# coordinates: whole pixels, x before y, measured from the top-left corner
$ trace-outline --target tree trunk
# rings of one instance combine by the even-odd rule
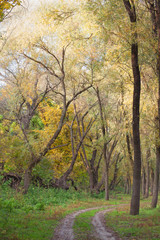
[[[130,194],[131,192],[131,181],[129,176],[128,176],[125,183],[125,194]]]
[[[152,167],[151,170],[151,196],[153,196],[153,192],[154,180],[154,171]]]
[[[114,168],[114,173],[113,178],[110,184],[109,189],[112,190],[114,189],[117,184],[118,170],[119,170],[118,165],[121,161],[123,159],[121,158],[122,159],[119,158],[120,154],[120,152],[116,157],[115,167]]]
[[[23,192],[25,194],[27,194],[30,184],[31,180],[31,174],[32,170],[28,169],[25,171],[24,177],[24,181]]]
[[[105,200],[107,200],[108,202],[109,198],[109,168],[106,162],[105,167]]]
[[[95,162],[97,154],[97,149],[94,149],[92,153],[92,156],[89,162],[89,172],[88,170],[90,181],[90,188],[91,192],[95,191],[95,189],[98,183],[98,174],[99,166],[101,159],[100,157],[100,162],[99,160],[97,167],[95,163]]]
[[[156,165],[154,177],[153,190],[153,194],[151,206],[152,208],[156,208],[158,200],[158,196],[159,182],[159,172],[160,160],[159,162],[160,156],[160,147],[157,147],[156,152]]]
[[[106,140],[107,132],[107,126],[105,124],[105,120],[103,115],[103,111],[102,102],[100,96],[99,89],[97,86],[96,92],[98,100],[100,115],[101,124],[101,128],[103,136],[103,153],[105,168],[105,197],[106,200],[109,200],[109,174],[108,176],[109,172],[109,160],[110,160],[107,155],[107,144]]]
[[[145,197],[146,183],[146,175],[145,168],[143,168],[142,177],[142,193],[143,197]]]
[[[150,149],[147,150],[146,162],[147,160],[146,173],[146,185],[145,194],[145,198],[148,198],[149,196],[149,191],[150,177],[149,161],[150,153]]]
[[[140,201],[140,193],[141,173],[141,153],[140,142],[139,121],[139,113],[140,99],[141,81],[139,68],[138,57],[138,49],[137,30],[136,26],[137,20],[136,11],[134,1],[130,2],[129,0],[123,0],[124,4],[129,16],[131,24],[132,37],[131,52],[132,69],[133,73],[134,81],[133,105],[133,137],[134,153],[134,157],[133,178],[133,189],[131,203],[130,210],[130,214],[133,215],[138,215],[139,213]]]
[[[93,193],[95,190],[98,183],[98,173],[93,169],[92,169],[89,174],[90,188],[91,193]]]
[[[133,161],[131,149],[130,142],[129,134],[127,133],[126,132],[126,137],[127,147],[129,158],[132,168],[133,168],[134,161],[133,163]]]
[[[96,187],[96,193],[98,194],[100,190],[100,189],[104,183],[105,179],[105,171],[102,176],[100,181],[99,182]]]
[[[160,159],[160,142],[159,144],[160,136],[160,0],[148,0],[148,3],[150,7],[151,18],[153,31],[153,35],[157,40],[158,45],[157,52],[157,67],[158,85],[158,125],[157,123],[158,131],[158,144],[156,141],[156,165],[154,182],[153,189],[153,196],[151,205],[154,209],[156,207],[158,199],[158,192],[159,183],[158,179],[159,177]]]

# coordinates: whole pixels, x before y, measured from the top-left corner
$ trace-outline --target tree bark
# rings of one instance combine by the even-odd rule
[[[136,11],[134,1],[131,1],[127,0],[123,0],[124,4],[129,16],[131,24],[132,37],[131,52],[132,72],[133,70],[134,83],[133,104],[133,137],[134,153],[134,157],[133,178],[133,187],[131,203],[130,210],[130,214],[133,215],[138,215],[139,213],[140,201],[140,194],[141,172],[141,154],[140,141],[139,120],[140,95],[141,86],[141,82],[139,66],[138,59],[138,49],[137,30],[136,26],[137,20]]]
[[[146,192],[146,175],[145,168],[143,168],[142,175],[142,194],[144,198],[145,196],[145,192],[146,194],[145,190]]]
[[[152,167],[151,170],[151,196],[153,196],[153,192],[154,178],[154,171]]]
[[[31,177],[32,170],[28,169],[25,171],[24,177],[24,181],[23,192],[25,194],[27,194],[28,190],[30,185]]]
[[[151,206],[152,208],[156,208],[158,200],[158,196],[159,184],[159,172],[160,160],[159,162],[160,156],[160,147],[157,147],[156,152],[156,164],[154,178],[153,189],[153,193]]]
[[[130,194],[131,192],[131,180],[129,174],[126,180],[125,187],[125,192],[126,194]]]
[[[113,178],[110,184],[109,189],[112,190],[114,189],[117,184],[118,172],[119,168],[118,167],[118,163],[120,163],[122,159],[123,158],[118,158],[120,157],[120,153],[118,153],[116,157],[115,165],[114,169],[114,173]]]
[[[105,164],[105,200],[109,200],[109,168],[106,162]]]
[[[130,142],[130,138],[128,133],[126,133],[126,137],[127,147],[129,158],[132,168],[133,168],[134,162],[132,156],[131,147]]]
[[[158,46],[157,51],[157,68],[158,86],[158,125],[157,123],[158,131],[158,140],[160,140],[160,0],[150,0],[146,1],[148,2],[150,9],[153,32],[153,36],[157,39]],[[153,188],[153,196],[151,205],[154,209],[156,207],[158,199],[158,195],[159,181],[158,182],[159,177],[160,159],[160,146],[159,141],[156,140],[156,165],[154,181]]]
[[[148,149],[147,152],[146,160],[147,164],[146,169],[146,185],[145,194],[145,198],[148,198],[149,196],[149,191],[150,177],[150,172],[149,163],[150,153],[150,149]]]
[[[106,129],[107,127],[105,126],[103,112],[102,102],[100,96],[99,89],[97,86],[97,89],[95,89],[97,95],[99,108],[101,124],[101,128],[103,137],[103,153],[105,168],[105,179],[104,177],[105,185],[105,199],[108,200],[109,200],[109,159],[107,155],[107,150],[106,133]]]

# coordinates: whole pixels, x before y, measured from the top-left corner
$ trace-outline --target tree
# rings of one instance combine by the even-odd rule
[[[158,0],[155,1],[151,0],[145,0],[146,6],[150,13],[152,25],[152,35],[154,40],[156,40],[157,47],[155,57],[156,61],[155,66],[156,76],[158,80],[158,101],[157,99],[158,111],[156,119],[155,117],[156,135],[156,164],[154,178],[153,194],[151,206],[154,208],[157,206],[158,198],[159,179],[160,159],[160,1]]]
[[[90,129],[92,130],[87,136],[84,142],[82,143],[81,148],[80,155],[83,162],[85,168],[89,176],[89,181],[91,194],[92,193],[95,191],[98,192],[101,186],[98,187],[98,173],[100,165],[102,158],[102,154],[100,149],[99,148],[98,149],[97,142],[99,138],[98,129],[94,128]],[[77,107],[75,102],[74,105],[74,110],[76,114],[77,129],[78,129],[79,138],[83,138],[82,137],[85,131],[86,125],[85,127],[84,121],[83,119],[96,104],[97,103],[92,104],[84,114],[80,113],[77,112]],[[96,121],[97,117],[98,116],[94,116],[94,121]],[[93,132],[96,131],[96,134]]]
[[[112,135],[111,137],[109,137],[108,130],[107,120],[105,116],[105,114],[103,110],[103,107],[101,98],[99,89],[98,86],[95,90],[97,96],[99,109],[99,112],[101,124],[101,128],[103,140],[103,153],[105,168],[105,199],[108,200],[109,200],[109,171],[111,159],[112,154],[116,146],[118,141],[117,141],[115,136],[115,139],[112,141]],[[113,143],[110,143],[111,141]]]
[[[125,7],[128,13],[130,19],[131,25],[132,37],[131,35],[132,40],[131,47],[131,55],[132,65],[134,80],[134,84],[133,105],[133,132],[134,152],[134,160],[133,181],[133,188],[131,204],[130,213],[131,215],[135,215],[139,214],[140,196],[140,192],[141,172],[141,154],[140,141],[139,120],[139,114],[140,98],[141,80],[139,67],[138,58],[138,49],[137,28],[136,30],[137,19],[135,1],[123,0],[124,4]]]
[[[6,0],[8,1],[4,0],[0,0],[0,21],[2,21],[6,18],[8,17],[8,16],[11,12],[16,6],[21,4],[21,0]]]

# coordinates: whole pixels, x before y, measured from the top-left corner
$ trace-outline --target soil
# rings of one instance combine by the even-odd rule
[[[104,216],[107,212],[112,211],[115,209],[114,208],[110,209],[109,209],[96,213],[92,220],[92,223],[94,227],[98,238],[96,239],[103,240],[121,240],[121,238],[119,238],[117,234],[110,229],[106,227],[107,222],[106,224],[105,218]]]
[[[106,214],[108,212],[113,210],[115,208],[111,208],[103,211],[98,211],[100,212],[96,213],[92,220],[92,223],[94,227],[94,231],[87,237],[87,240],[91,239],[98,240],[121,240],[112,230],[108,229],[107,230],[104,214]],[[56,229],[53,237],[52,240],[76,240],[74,237],[73,229],[72,228],[74,223],[75,217],[82,213],[93,210],[98,209],[103,207],[95,207],[97,208],[92,208],[81,210],[78,211],[66,216],[60,223]]]

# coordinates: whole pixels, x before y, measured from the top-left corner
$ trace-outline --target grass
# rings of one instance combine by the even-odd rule
[[[52,189],[43,189],[36,187],[31,187],[27,195],[22,195],[22,194],[11,189],[6,185],[0,187],[0,239],[7,240],[46,240],[51,239],[55,228],[61,219],[70,213],[75,211],[75,210],[88,208],[90,207],[101,206],[106,204],[103,193],[99,195],[92,195],[86,192],[80,192],[72,190],[69,191]],[[114,203],[118,204],[121,200],[121,197],[117,197],[119,198],[110,203]]]
[[[82,213],[76,217],[73,228],[75,237],[75,239],[82,240],[94,240],[94,229],[92,223],[91,224],[92,219],[97,212],[104,209],[105,208],[99,208],[101,209],[91,210],[92,211]]]
[[[0,239],[5,240],[49,240],[53,235],[54,230],[61,219],[65,217],[68,214],[78,210],[98,206],[106,206],[122,204],[130,202],[130,196],[112,193],[110,202],[106,202],[104,199],[104,194],[96,195],[92,195],[86,192],[80,192],[72,190],[67,191],[52,189],[43,189],[36,187],[31,187],[27,195],[24,195],[11,189],[6,185],[4,186],[0,186]],[[147,202],[151,203],[151,199],[142,201],[142,205],[146,208],[141,209],[140,216],[131,216],[128,214],[129,210],[126,206],[117,207],[116,211],[109,212],[106,216],[107,225],[115,230],[123,239],[154,240],[160,239],[160,210],[158,209],[150,210]],[[98,210],[94,210],[78,215],[75,221],[74,230],[78,240],[90,240],[88,239],[96,240],[92,234],[94,230],[91,223],[91,219]]]
[[[149,208],[149,204],[147,204],[151,202],[151,199],[146,200],[143,202],[142,200],[142,207],[140,211],[140,215],[136,216],[133,216],[129,215],[129,211],[128,207],[120,207],[113,211],[106,214],[106,220],[107,226],[111,228],[113,230],[118,233],[118,234],[122,239],[137,240],[159,240],[160,238],[160,208],[153,209]]]

